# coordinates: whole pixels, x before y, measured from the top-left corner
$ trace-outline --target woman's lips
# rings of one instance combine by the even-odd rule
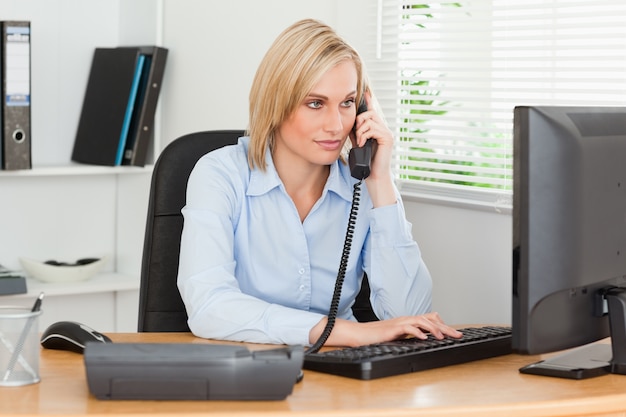
[[[341,146],[341,141],[337,140],[329,140],[327,141],[317,141],[316,143],[325,150],[332,151],[339,149]]]

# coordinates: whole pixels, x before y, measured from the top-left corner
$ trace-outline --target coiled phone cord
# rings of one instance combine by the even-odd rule
[[[360,187],[363,180],[359,180],[354,186],[353,191],[352,203],[350,212],[348,222],[340,264],[335,284],[334,292],[331,302],[326,325],[322,333],[315,343],[305,351],[305,355],[318,352],[324,344],[330,335],[335,323],[339,305],[341,293],[351,249],[357,215],[360,199]]]

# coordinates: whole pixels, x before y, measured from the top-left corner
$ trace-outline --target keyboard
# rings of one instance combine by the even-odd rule
[[[471,327],[459,329],[464,335],[458,339],[448,337],[439,340],[428,334],[428,339],[409,338],[352,348],[344,348],[307,354],[304,359],[304,369],[363,380],[368,380],[426,370],[504,355],[512,353],[511,334],[511,327],[499,326],[488,326],[486,327]]]

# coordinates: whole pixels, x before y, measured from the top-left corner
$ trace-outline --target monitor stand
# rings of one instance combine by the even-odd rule
[[[611,336],[611,344],[605,343],[595,343],[574,349],[558,356],[537,362],[520,368],[520,373],[575,379],[584,379],[612,373],[626,375],[626,288],[611,287],[603,292],[607,301]]]

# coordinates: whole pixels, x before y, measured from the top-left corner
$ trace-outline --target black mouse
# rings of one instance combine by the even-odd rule
[[[108,337],[83,324],[70,321],[61,321],[52,324],[43,332],[40,342],[43,347],[48,349],[67,350],[79,353],[83,353],[86,342],[112,343],[112,340]]]

